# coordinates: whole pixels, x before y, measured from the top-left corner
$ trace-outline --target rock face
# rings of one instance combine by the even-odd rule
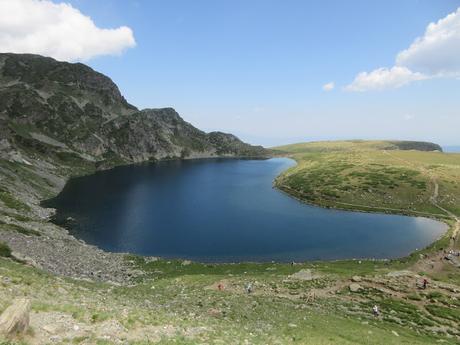
[[[218,132],[208,133],[201,131],[185,121],[172,108],[139,110],[125,100],[118,88],[109,78],[80,63],[74,64],[62,62],[36,55],[22,54],[0,54],[0,136],[3,149],[16,148],[31,149],[39,154],[55,155],[62,160],[75,160],[82,159],[99,162],[103,167],[120,163],[139,162],[153,159],[224,156],[262,156],[267,153],[263,148],[245,144],[233,135]]]
[[[12,305],[7,308],[0,317],[0,333],[8,336],[12,336],[18,334],[26,332],[29,326],[30,301],[26,299],[19,299],[14,301]]]

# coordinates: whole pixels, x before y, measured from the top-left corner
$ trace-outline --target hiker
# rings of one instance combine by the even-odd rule
[[[248,294],[252,293],[253,289],[252,283],[248,283],[246,286],[246,291]]]
[[[423,289],[426,289],[427,287],[428,282],[426,278],[424,278],[423,281]]]
[[[373,313],[374,316],[377,317],[380,315],[379,309],[377,305],[374,305],[372,309]]]

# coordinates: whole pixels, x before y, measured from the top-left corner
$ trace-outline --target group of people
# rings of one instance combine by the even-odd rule
[[[421,280],[421,285],[419,285],[419,281],[417,279],[416,283],[416,286],[423,288],[421,289],[426,289],[428,286],[428,280],[425,278],[423,278],[422,282]],[[380,315],[381,313],[378,306],[376,305],[375,304],[372,308],[372,312],[375,317],[381,316]]]
[[[245,285],[245,291],[247,294],[251,294],[253,291],[253,284],[250,282]],[[376,305],[375,304],[372,308],[372,312],[375,317],[379,317],[381,313],[378,306]],[[425,278],[424,277],[421,284],[421,288],[424,289],[426,289],[428,285],[428,280]],[[217,285],[219,291],[223,291],[224,289],[224,285],[221,283],[219,283],[218,286]],[[417,286],[419,286],[418,281],[416,283]]]

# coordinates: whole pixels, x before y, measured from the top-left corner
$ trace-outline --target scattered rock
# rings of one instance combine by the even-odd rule
[[[29,257],[21,254],[21,253],[13,251],[11,254],[14,258],[25,263],[26,264],[40,269],[42,268],[41,265],[37,264],[36,261]]]
[[[399,337],[399,335],[396,331],[392,330],[392,334],[398,337]]]
[[[390,277],[397,277],[410,276],[414,276],[414,273],[410,271],[404,270],[400,270],[402,271],[393,271],[388,273],[387,276]]]
[[[185,260],[183,261],[182,262],[182,266],[187,266],[191,264],[192,262],[189,260]]]
[[[360,284],[355,283],[353,283],[349,285],[349,289],[350,291],[356,293],[354,292],[358,292],[362,290],[363,289]]]
[[[29,326],[30,301],[27,299],[17,299],[6,309],[0,317],[0,333],[7,335],[12,335],[24,333],[26,332]]]
[[[55,335],[61,332],[62,331],[62,327],[59,326],[61,325],[55,324],[48,324],[46,325],[45,325],[41,328],[44,330],[48,333],[52,335]]]
[[[157,257],[146,257],[144,258],[145,262],[145,263],[149,263],[158,261],[160,259]]]
[[[363,279],[359,276],[356,275],[352,277],[351,280],[353,282],[361,282],[362,280]]]
[[[206,333],[208,330],[208,328],[203,326],[199,327],[196,327],[188,328],[184,331],[184,335],[188,337],[192,337],[200,335]]]
[[[313,273],[312,270],[308,269],[303,269],[289,276],[292,279],[307,281],[313,280],[321,278],[321,275]]]
[[[58,289],[59,294],[64,295],[66,295],[68,293],[67,290],[62,287],[59,286]]]
[[[126,328],[116,320],[112,319],[103,322],[99,325],[98,326],[98,334],[103,337],[107,337],[107,339],[111,338],[118,339],[126,336]]]
[[[222,316],[222,312],[218,309],[214,308],[211,308],[207,311],[208,315],[209,315],[213,317],[220,317]]]

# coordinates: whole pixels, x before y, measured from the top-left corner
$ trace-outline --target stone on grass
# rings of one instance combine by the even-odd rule
[[[349,288],[351,292],[358,292],[362,290],[362,288],[359,284],[355,283],[353,283],[349,285]]]
[[[63,331],[63,328],[59,325],[54,323],[52,324],[48,324],[43,326],[42,329],[46,331],[48,333],[52,335],[55,335]]]
[[[351,278],[352,282],[361,282],[362,280],[363,279],[359,276],[356,275]]]
[[[307,269],[303,269],[289,276],[292,279],[307,281],[313,280],[321,278],[321,275],[316,274],[311,271],[313,270]]]
[[[29,326],[30,301],[27,299],[17,299],[6,309],[0,317],[0,333],[9,336],[25,333]]]
[[[209,308],[207,312],[209,316],[210,316],[218,318],[222,316],[222,311],[218,309],[214,308]]]

